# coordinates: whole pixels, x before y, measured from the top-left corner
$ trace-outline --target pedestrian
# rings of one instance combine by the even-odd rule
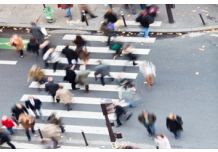
[[[48,49],[46,53],[43,55],[43,59],[45,63],[45,64],[46,69],[48,67],[48,63],[52,63],[53,65],[53,71],[56,72],[57,67],[60,61],[60,54],[61,56],[60,52],[57,51],[53,48],[49,48],[51,49]]]
[[[45,85],[45,91],[46,91],[52,96],[53,102],[54,104],[55,102],[55,98],[56,92],[59,88],[59,84],[55,83],[54,82],[53,77],[48,77],[48,81]],[[56,102],[58,102],[57,100]]]
[[[33,80],[37,82],[38,88],[40,92],[40,86],[48,81],[47,80],[47,79],[44,72],[40,67],[35,64],[29,69],[27,79],[27,82],[31,81],[29,80]]]
[[[14,133],[13,128],[15,125],[12,119],[5,115],[2,116],[2,121],[1,122],[3,127],[4,125],[7,129],[9,133],[10,132],[11,135],[15,134]]]
[[[29,40],[28,44],[27,45],[27,51],[30,52],[37,54],[38,57],[39,55],[39,51],[40,45],[39,44],[34,37],[31,37]]]
[[[39,99],[32,97],[34,96],[30,96],[29,95],[28,100],[25,101],[25,104],[27,109],[31,109],[34,114],[36,118],[40,118],[38,117],[42,116],[41,109],[42,103]]]
[[[76,90],[80,88],[76,88],[76,74],[74,70],[75,66],[71,65],[70,65],[64,70],[66,70],[66,74],[64,78],[62,79],[65,81],[67,81],[72,84],[71,85],[72,90]]]
[[[161,134],[160,135],[156,135],[154,139],[156,145],[156,149],[171,149],[171,147],[170,143],[168,139],[165,135]]]
[[[26,135],[28,139],[28,141],[31,141],[31,137],[29,131],[30,128],[33,134],[35,134],[34,125],[35,127],[35,119],[34,117],[29,115],[25,115],[23,112],[22,115],[21,113],[18,120],[19,124],[20,122],[21,124],[25,130]]]
[[[68,64],[71,65],[72,64],[72,60],[75,60],[76,63],[78,63],[78,56],[77,52],[70,48],[69,49],[69,45],[67,45],[63,48],[62,53],[62,55],[63,53],[66,57],[68,61]]]
[[[13,34],[10,40],[10,42],[11,46],[15,47],[17,52],[19,53],[21,58],[23,58],[24,52],[23,53],[24,46],[22,37],[17,35],[18,34],[14,34],[14,36]]]
[[[12,118],[14,122],[18,125],[18,121],[20,114],[25,113],[25,114],[29,114],[29,113],[24,105],[20,103],[16,103],[12,108],[11,110],[12,114]]]
[[[156,116],[155,114],[144,111],[144,112],[141,113],[138,117],[139,122],[143,124],[147,130],[149,135],[150,136],[154,136],[155,134],[155,126]]]
[[[170,113],[166,119],[166,125],[168,130],[174,134],[176,140],[177,139],[181,136],[181,131],[183,131],[183,122],[181,117],[173,113]]]
[[[143,74],[144,78],[144,83],[150,88],[152,87],[154,82],[154,78],[156,77],[156,69],[155,65],[151,62],[150,61],[146,61],[142,63],[139,67],[140,72]]]
[[[79,35],[76,35],[75,41],[74,39],[73,42],[76,46],[76,49],[75,50],[79,56],[81,49],[82,51],[85,46],[86,46],[87,42]]]
[[[64,89],[63,85],[59,85],[59,88],[56,92],[55,99],[57,100],[55,101],[60,100],[60,102],[63,102],[67,109],[67,111],[73,110],[72,109],[71,105],[74,99],[73,100],[73,95],[69,90],[65,89]]]
[[[70,20],[72,20],[72,16],[71,9],[73,6],[73,4],[58,4],[58,6],[57,4],[58,8],[65,9],[66,12],[66,16],[64,17],[66,17]]]
[[[79,59],[84,62],[83,63],[86,67],[86,65],[88,62],[89,58],[89,54],[90,54],[87,49],[87,47],[83,47],[83,49],[79,50]]]
[[[85,92],[87,92],[88,94],[89,90],[89,83],[88,76],[90,73],[90,71],[89,70],[85,70],[85,66],[80,65],[82,66],[80,66],[80,71],[77,72],[76,77],[76,83],[80,85],[84,85],[85,87]]]
[[[135,61],[137,60],[137,56],[134,54],[133,54],[132,50],[131,52],[129,48],[132,46],[128,43],[126,43],[122,46],[122,50],[120,56],[127,56],[127,58],[131,61],[132,61],[133,66],[136,66],[137,64]]]
[[[96,66],[95,69],[94,75],[95,77],[95,81],[97,81],[97,76],[100,75],[100,80],[102,85],[104,86],[105,84],[104,78],[105,76],[109,76],[111,79],[111,81],[114,81],[114,79],[110,74],[110,66],[106,64],[102,63],[103,62],[99,60],[98,63],[100,64]]]
[[[113,54],[113,58],[115,61],[116,57],[117,57],[121,55],[122,51],[123,43],[119,42],[112,42],[114,43],[110,43],[109,49],[115,51],[115,53]]]
[[[104,19],[105,19],[107,23],[112,23],[113,24],[117,22],[118,18],[116,14],[116,13],[113,12],[111,8],[110,7],[104,15]]]
[[[41,30],[41,27],[36,24],[35,22],[31,22],[31,28],[30,32],[35,39],[36,39],[39,44],[42,44],[44,41],[44,35]]]
[[[128,114],[125,109],[118,104],[119,103],[113,102],[113,104],[115,111],[117,126],[118,127],[120,127],[122,124],[121,120],[123,116],[125,120],[124,121],[130,120],[129,119],[132,115],[132,113],[130,113]]]
[[[96,18],[97,16],[93,14],[90,10],[88,5],[86,4],[78,4],[79,10],[80,8],[81,16],[81,21],[84,22],[85,20],[83,16],[83,12],[84,10],[85,14],[90,14],[88,15],[92,18]]]
[[[5,144],[3,143],[8,143],[6,144],[12,148],[10,149],[16,149],[16,148],[11,142],[11,140],[8,134],[5,132],[4,131],[1,127],[0,129],[0,145]]]
[[[56,113],[52,113],[47,119],[48,123],[53,124],[59,126],[59,128],[60,128],[62,133],[66,132],[65,131],[65,129],[62,122],[62,119],[57,117]]]

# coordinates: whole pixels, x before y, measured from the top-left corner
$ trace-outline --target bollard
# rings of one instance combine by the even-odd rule
[[[40,129],[38,129],[39,134],[41,139],[43,139],[43,137]]]
[[[204,26],[205,24],[206,26],[206,24],[203,18],[201,13],[199,13],[199,15]]]
[[[121,12],[121,14],[123,21],[125,27],[127,27],[127,26],[123,12]]]
[[[43,7],[46,8],[46,6],[47,5],[43,4]]]
[[[87,26],[89,26],[88,22],[85,11],[83,10],[82,9],[82,14],[85,20]]]
[[[85,142],[85,145],[88,146],[88,143],[84,132],[82,130],[81,134],[82,133],[83,138]]]

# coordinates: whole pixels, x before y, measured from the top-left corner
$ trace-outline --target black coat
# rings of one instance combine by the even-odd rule
[[[48,82],[45,86],[45,92],[46,90],[49,94],[54,95],[55,95],[57,90],[59,89],[59,85],[53,82]]]
[[[30,41],[27,45],[27,51],[33,52],[35,52],[33,53],[38,52],[39,48],[39,43],[30,43]]]
[[[35,25],[34,24],[31,28],[31,33],[33,37],[37,40],[39,44],[43,43],[44,39],[44,36],[42,32],[41,33],[41,28],[39,26]]]
[[[28,115],[28,112],[25,106],[23,104],[21,109],[17,108],[16,104],[14,107],[13,105],[11,112],[12,110],[12,115],[15,116],[16,119],[18,120],[20,114],[23,113],[27,113]]]
[[[183,130],[182,124],[183,124],[182,120],[180,116],[176,116],[176,120],[172,120],[168,118],[166,120],[166,125],[168,129],[172,132],[175,132]]]
[[[108,20],[106,21],[108,22],[115,23],[117,20],[117,15],[114,13],[107,13],[104,15],[104,19]]]
[[[76,75],[75,71],[68,68],[66,70],[66,77],[65,75],[64,80],[70,82],[71,83],[75,83]]]
[[[2,131],[0,133],[0,145],[8,141],[10,141],[10,137],[9,136],[6,132]]]
[[[116,116],[119,116],[123,114],[126,114],[126,112],[124,108],[118,105],[116,105],[115,108],[115,112]]]
[[[66,57],[67,58],[71,59],[69,60],[75,59],[77,63],[78,61],[78,56],[77,52],[76,52],[73,50],[69,48],[64,48],[62,51],[62,52]]]
[[[33,98],[34,102],[35,105],[32,105],[30,101],[30,100],[25,101],[25,104],[27,108],[29,108],[34,111],[37,110],[41,109],[41,106],[42,102],[38,99]]]
[[[143,15],[142,13],[136,18],[136,22],[138,22],[142,25],[141,26],[148,28],[149,28],[150,24],[154,22],[154,17],[153,17],[150,15]]]

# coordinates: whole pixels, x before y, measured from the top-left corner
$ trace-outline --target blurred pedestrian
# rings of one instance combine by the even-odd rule
[[[84,63],[85,67],[88,62],[90,53],[88,52],[87,47],[83,47],[83,49],[81,50],[79,50],[79,57],[82,62],[83,60],[83,65]]]
[[[146,61],[142,63],[139,67],[140,72],[143,74],[144,78],[144,83],[150,88],[152,87],[154,82],[154,78],[156,77],[156,69],[155,65],[151,62],[150,61]]]
[[[103,62],[99,60],[98,63],[100,64],[96,66],[95,69],[94,75],[95,77],[96,82],[97,80],[97,76],[100,75],[100,80],[102,85],[104,86],[105,84],[104,78],[105,76],[109,76],[111,79],[111,81],[114,81],[114,79],[110,74],[110,66],[106,64],[102,63]]]
[[[10,42],[11,46],[15,47],[17,52],[19,53],[21,58],[23,58],[24,52],[23,53],[24,46],[22,37],[17,35],[18,34],[14,34],[14,36],[13,34],[10,40]]]
[[[39,44],[34,37],[31,37],[29,40],[28,44],[27,45],[27,51],[30,52],[37,54],[38,57],[39,55],[39,51],[40,45]]]
[[[14,133],[13,128],[15,125],[12,119],[5,115],[2,116],[2,122],[1,120],[2,126],[3,126],[7,128],[7,129],[10,133],[12,136]]]
[[[60,100],[61,104],[63,102],[67,109],[67,111],[72,110],[72,109],[71,105],[74,99],[73,100],[73,95],[69,90],[65,89],[64,89],[63,85],[59,85],[59,88],[56,92],[55,99],[57,100],[55,101]]]
[[[38,117],[42,116],[41,109],[42,103],[39,99],[32,97],[34,96],[30,96],[29,95],[28,100],[25,101],[25,104],[27,109],[31,109],[34,114],[36,118],[40,118]]]
[[[50,115],[49,116],[47,119],[48,123],[56,125],[60,127],[62,133],[66,132],[65,131],[65,129],[62,122],[62,119],[57,117],[56,113],[53,113]]]
[[[25,130],[27,138],[28,138],[28,141],[31,141],[31,137],[29,131],[30,128],[33,134],[35,134],[34,125],[35,127],[35,119],[34,117],[29,115],[25,115],[23,112],[22,115],[21,113],[18,120],[19,124],[20,122],[21,124]]]
[[[67,81],[72,84],[71,85],[72,90],[76,90],[80,88],[76,88],[76,74],[74,70],[75,66],[74,65],[70,65],[64,70],[66,70],[66,74],[64,78],[63,77],[64,81]]]
[[[14,122],[18,125],[18,121],[20,114],[24,113],[25,114],[29,114],[28,110],[26,108],[23,104],[19,103],[16,103],[12,108],[11,110],[12,114],[12,118]]]
[[[16,149],[16,148],[11,142],[11,140],[8,134],[5,132],[4,131],[1,127],[0,129],[0,145],[5,144],[3,143],[8,143],[6,144],[12,148],[10,149]]]
[[[165,135],[161,134],[160,135],[156,135],[154,139],[156,145],[156,149],[171,149],[171,147],[170,143],[168,139]]]
[[[166,125],[169,131],[173,133],[176,139],[178,139],[181,135],[181,131],[183,131],[183,122],[181,117],[173,113],[170,113],[166,119]]]
[[[76,46],[76,49],[75,50],[79,56],[81,49],[82,51],[85,46],[86,46],[87,42],[79,35],[76,35],[75,41],[74,39],[73,42]]]
[[[44,41],[44,35],[41,30],[41,27],[36,24],[35,22],[31,22],[31,28],[30,32],[35,39],[36,39],[39,44],[42,44]]]
[[[57,4],[58,8],[65,9],[66,13],[66,16],[64,16],[70,19],[68,20],[72,20],[72,16],[71,9],[73,6],[73,4],[58,4],[58,6]]]
[[[116,21],[117,23],[118,18],[116,13],[113,12],[111,8],[110,7],[104,15],[104,19],[105,19],[107,23],[112,23],[113,25]]]
[[[57,67],[61,59],[60,58],[60,54],[61,56],[60,52],[57,51],[53,48],[49,48],[51,49],[48,49],[46,53],[43,55],[43,59],[45,63],[45,67],[47,68],[48,67],[48,63],[52,63],[53,65],[53,71],[56,72]]]
[[[45,85],[45,91],[46,91],[52,96],[53,102],[54,103],[59,101],[55,101],[55,98],[56,92],[59,88],[59,84],[55,83],[54,82],[53,77],[48,77],[48,81]]]
[[[154,136],[155,134],[155,127],[156,115],[152,113],[149,113],[145,111],[141,113],[138,117],[139,122],[143,124],[146,129],[147,129],[149,136]]]
[[[72,64],[72,60],[73,60],[77,61],[75,62],[78,63],[78,56],[77,52],[70,48],[69,49],[69,45],[66,45],[62,51],[62,55],[63,53],[66,57],[68,61],[68,64],[71,65]]]
[[[81,21],[84,22],[85,21],[83,17],[83,12],[84,10],[85,14],[90,14],[88,15],[92,18],[96,18],[97,16],[93,14],[90,10],[88,5],[86,4],[78,4],[79,10],[80,8],[81,16]]]
[[[89,70],[85,70],[85,65],[82,66],[81,64],[80,69],[77,73],[76,76],[76,83],[80,85],[84,85],[85,87],[85,92],[87,92],[88,94],[89,90],[89,83],[88,76],[90,73],[90,71]]]

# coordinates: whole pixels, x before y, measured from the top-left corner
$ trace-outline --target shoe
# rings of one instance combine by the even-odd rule
[[[120,124],[115,127],[119,127],[123,125],[121,124]]]
[[[134,113],[131,113],[127,116],[126,121],[130,119],[133,114]]]
[[[25,56],[21,55],[20,57],[23,58]]]
[[[93,15],[89,16],[92,18],[96,18],[98,16]]]
[[[73,88],[73,90],[79,90],[81,88]]]
[[[133,62],[133,66],[139,65],[137,63]]]

